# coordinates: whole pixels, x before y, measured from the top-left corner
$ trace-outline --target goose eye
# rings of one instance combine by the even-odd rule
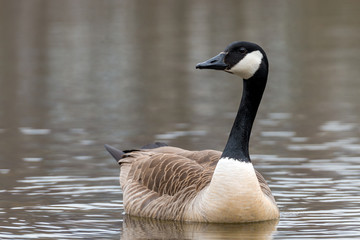
[[[239,53],[244,54],[247,52],[246,48],[242,47],[241,46],[238,50]]]

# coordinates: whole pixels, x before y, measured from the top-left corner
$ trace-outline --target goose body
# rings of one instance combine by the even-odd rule
[[[126,213],[134,216],[155,218],[157,219],[202,222],[217,222],[228,223],[261,221],[279,218],[279,211],[271,191],[264,178],[254,168],[249,157],[248,146],[252,125],[267,81],[268,63],[265,52],[257,44],[246,42],[234,42],[218,55],[196,66],[196,68],[221,70],[235,74],[242,78],[244,85],[241,103],[227,143],[223,152],[211,150],[195,151],[190,151],[158,143],[149,145],[137,150],[122,151],[107,145],[105,147],[120,165],[120,184],[123,191],[123,200]]]

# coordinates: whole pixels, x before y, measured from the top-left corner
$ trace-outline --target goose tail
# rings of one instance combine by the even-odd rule
[[[105,148],[111,155],[116,161],[117,162],[121,159],[122,159],[124,154],[126,153],[109,145],[105,144],[104,146]]]
[[[139,151],[138,149],[126,150],[122,151],[113,147],[109,145],[105,144],[104,146],[105,148],[118,163],[119,161],[119,160],[123,158],[126,153],[134,152],[135,151]],[[160,142],[154,142],[156,143],[149,144],[142,147],[141,149],[152,149],[161,147],[168,146],[166,143]]]

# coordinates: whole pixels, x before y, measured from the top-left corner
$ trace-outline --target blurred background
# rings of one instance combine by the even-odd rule
[[[57,238],[117,238],[130,229],[124,223],[121,191],[117,179],[119,168],[102,147],[106,143],[122,149],[135,148],[157,140],[192,150],[210,149],[223,150],[241,97],[242,81],[235,76],[221,72],[196,70],[194,65],[219,53],[231,42],[241,40],[256,42],[266,50],[270,64],[269,79],[253,130],[250,149],[255,166],[269,182],[282,213],[277,232],[262,231],[268,238],[287,239],[298,237],[310,238],[360,237],[360,179],[360,79],[360,2],[356,0],[253,1],[177,0],[76,0],[0,0],[0,186],[0,238],[22,237]],[[182,228],[182,237],[191,238],[194,228]],[[220,232],[230,233],[220,227]],[[223,240],[227,235],[219,235]]]

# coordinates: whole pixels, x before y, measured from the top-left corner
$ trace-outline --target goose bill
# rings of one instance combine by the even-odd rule
[[[227,54],[223,52],[208,60],[198,64],[196,66],[197,69],[208,69],[221,70],[225,70],[228,66],[229,65],[225,64],[224,59],[226,55]]]

